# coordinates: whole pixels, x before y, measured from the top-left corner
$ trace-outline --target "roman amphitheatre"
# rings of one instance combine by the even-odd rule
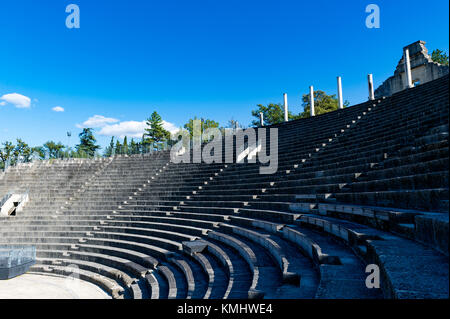
[[[419,50],[411,61],[401,61],[394,75],[365,102],[332,112],[269,126],[278,129],[278,168],[276,174],[260,174],[260,163],[172,163],[169,150],[129,156],[122,155],[93,159],[72,159],[35,161],[10,167],[0,175],[0,196],[3,205],[14,204],[0,220],[0,246],[10,248],[10,260],[27,272],[16,277],[9,272],[5,263],[0,266],[8,280],[0,280],[0,297],[20,298],[248,299],[343,299],[406,299],[449,298],[448,231],[449,187],[448,181],[449,73],[428,78],[436,64],[415,61],[424,57]],[[379,270],[379,288],[366,285],[371,265]],[[17,246],[24,253],[15,259],[11,254]]]

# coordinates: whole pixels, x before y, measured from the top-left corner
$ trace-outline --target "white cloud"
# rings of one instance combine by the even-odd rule
[[[106,136],[113,136],[121,138],[128,137],[141,138],[144,133],[147,126],[145,121],[140,122],[138,121],[125,121],[119,123],[110,125],[106,125],[100,130],[99,134]],[[180,129],[174,124],[163,120],[163,128],[172,133],[176,132]]]
[[[171,134],[175,133],[179,131],[179,127],[178,127],[174,124],[163,120],[162,123],[163,121],[163,128],[170,132]]]
[[[0,98],[3,101],[1,105],[5,105],[7,103],[13,104],[15,107],[20,108],[29,108],[31,105],[31,100],[30,98],[20,94],[16,93],[12,93],[10,94],[6,94],[1,97]]]
[[[79,128],[100,128],[105,126],[109,123],[115,123],[120,121],[118,120],[113,118],[109,118],[99,115],[93,115],[95,116],[91,117],[87,120],[81,124],[77,124],[75,125]]]
[[[54,106],[56,107],[52,108],[52,111],[57,112],[64,112],[64,108],[60,106]]]
[[[114,118],[107,118],[103,116],[99,115],[94,115],[87,120],[81,124],[75,124],[79,128],[99,128],[98,134],[105,136],[112,136],[120,138],[124,138],[126,136],[132,138],[141,138],[144,133],[147,126],[146,121],[125,121],[121,122]],[[172,133],[176,132],[180,129],[174,124],[166,121],[162,121],[163,128]]]
[[[115,136],[120,138],[124,138],[126,136],[136,138],[141,138],[144,132],[146,125],[145,121],[140,122],[136,121],[125,121],[117,124],[107,125],[102,128],[99,133],[100,135],[109,136]]]
[[[7,104],[5,101],[1,101],[3,102],[0,102],[0,106],[3,106]]]

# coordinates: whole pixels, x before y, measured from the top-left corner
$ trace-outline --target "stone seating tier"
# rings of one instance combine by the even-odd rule
[[[37,262],[30,270],[35,273],[78,277],[97,285],[114,298],[367,298],[448,298],[448,76],[396,94],[311,118],[273,125],[279,132],[279,162],[276,174],[260,175],[260,163],[173,164],[168,151],[155,152],[144,156],[119,156],[109,159],[36,162],[9,168],[0,178],[0,195],[14,189],[30,192],[30,200],[18,216],[0,218],[0,245],[36,246]],[[367,289],[365,285],[365,265],[374,263],[380,266],[382,289]]]

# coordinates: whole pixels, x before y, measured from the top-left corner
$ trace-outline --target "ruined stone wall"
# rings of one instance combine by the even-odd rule
[[[429,54],[424,41],[418,41],[405,47],[403,51],[407,48],[409,49],[410,57],[412,81],[414,85],[419,85],[436,79],[449,73],[449,67],[432,61],[431,57]],[[403,55],[397,66],[393,76],[389,77],[384,83],[375,90],[375,97],[389,96],[406,88],[407,88],[404,61]]]

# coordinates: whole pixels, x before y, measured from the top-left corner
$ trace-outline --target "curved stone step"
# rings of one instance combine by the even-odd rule
[[[105,291],[115,299],[122,298],[124,291],[122,287],[110,279],[93,272],[88,271],[74,268],[68,269],[66,267],[52,266],[35,265],[30,268],[30,273],[50,274],[61,275],[67,277],[72,276],[78,279],[88,281],[101,288]]]
[[[413,241],[357,224],[328,217],[304,215],[298,220],[299,225],[309,225],[320,231],[342,239],[359,252],[366,262],[378,265],[381,271],[383,293],[386,298],[448,298],[449,293],[448,282],[449,275],[448,270],[448,258],[433,250]]]

